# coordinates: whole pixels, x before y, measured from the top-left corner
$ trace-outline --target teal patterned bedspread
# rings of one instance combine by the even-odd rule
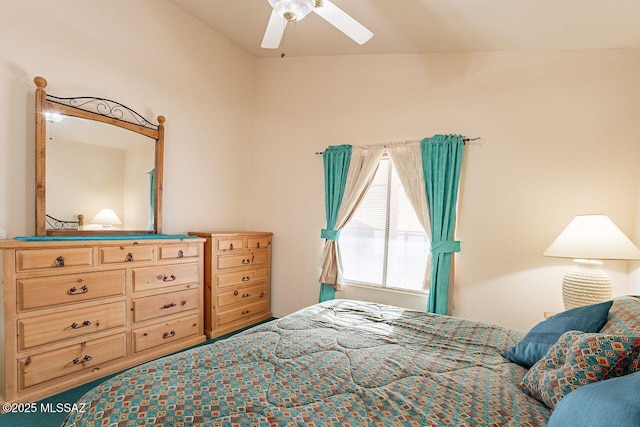
[[[253,328],[230,338],[138,366],[108,380],[81,398],[83,412],[71,413],[64,424],[68,426],[350,426],[545,426],[551,411],[517,387],[527,370],[502,358],[501,353],[521,339],[522,333],[471,321],[377,304],[344,300],[336,300],[312,306],[288,316]]]

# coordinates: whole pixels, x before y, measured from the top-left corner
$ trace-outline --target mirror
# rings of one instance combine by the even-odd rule
[[[34,80],[36,88],[36,235],[161,234],[161,216],[163,161],[164,117],[158,116],[158,125],[154,125],[129,108],[114,101],[92,97],[59,98],[45,93],[46,79],[37,76]]]

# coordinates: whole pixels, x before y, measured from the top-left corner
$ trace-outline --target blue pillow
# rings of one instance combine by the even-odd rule
[[[640,423],[640,371],[625,376],[605,380],[586,385],[573,391],[560,400],[549,420],[548,427],[570,427],[597,426],[637,427]]]
[[[572,309],[557,314],[534,326],[518,344],[507,351],[503,356],[513,362],[529,368],[542,358],[557,341],[563,333],[574,330],[589,333],[599,332],[606,322],[608,317],[608,313],[613,301],[605,302]]]

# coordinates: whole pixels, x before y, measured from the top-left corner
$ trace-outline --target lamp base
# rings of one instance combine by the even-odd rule
[[[600,269],[602,262],[593,260],[576,259],[577,266],[565,274],[562,283],[562,293],[565,310],[573,308],[592,304],[608,300],[612,298],[612,282],[610,278],[604,271]]]

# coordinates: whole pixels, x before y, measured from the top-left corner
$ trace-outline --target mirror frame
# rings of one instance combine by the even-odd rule
[[[164,116],[157,116],[158,125],[153,124],[131,109],[115,101],[94,97],[59,98],[52,95],[47,95],[45,88],[48,82],[42,77],[35,77],[33,81],[36,85],[35,104],[36,173],[35,182],[36,186],[35,199],[35,206],[36,236],[85,235],[98,235],[162,234],[162,228],[163,157],[164,153]],[[143,135],[155,140],[154,228],[150,230],[91,230],[69,229],[46,229],[46,143],[47,139],[45,112],[56,113],[100,122],[120,127]],[[88,105],[93,105],[95,111],[89,110]],[[125,113],[131,121],[124,120]]]

